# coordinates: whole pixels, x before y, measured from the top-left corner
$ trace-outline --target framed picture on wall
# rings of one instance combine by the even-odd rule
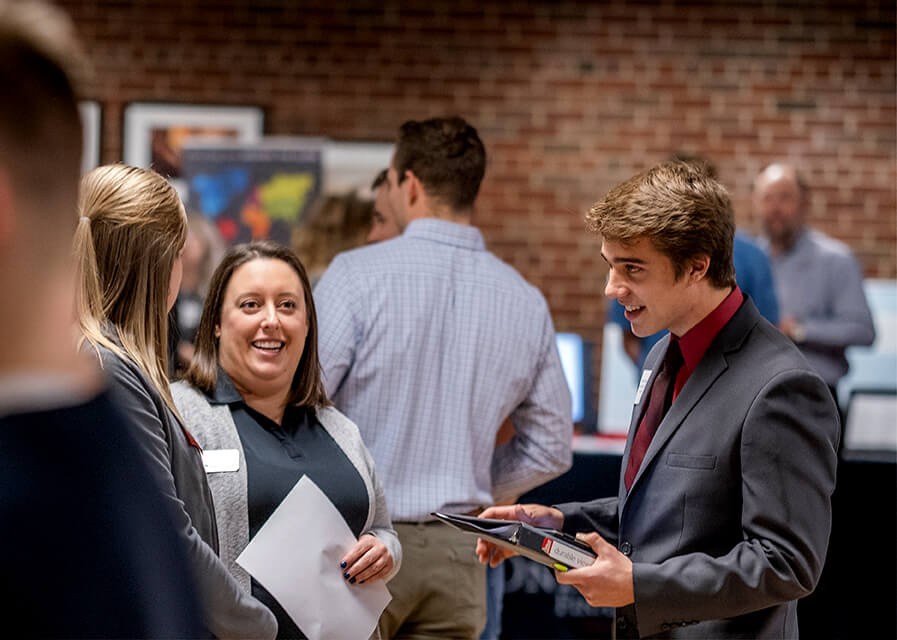
[[[228,141],[250,143],[260,139],[263,132],[263,112],[261,108],[249,106],[235,106],[149,103],[132,103],[126,106],[124,113],[124,124],[123,159],[126,164],[154,169],[171,180],[184,198],[187,190],[181,179],[182,168],[181,151],[186,140]]]
[[[300,224],[320,193],[322,184],[322,151],[320,146],[267,140],[260,144],[215,144],[190,142],[185,146],[183,154],[183,176],[188,188],[188,195],[184,200],[189,211],[200,213],[214,222],[224,241],[228,244],[268,238],[289,247],[292,230]]]
[[[213,222],[227,244],[267,238],[288,246],[296,230],[306,225],[313,210],[327,201],[347,202],[373,200],[370,185],[379,172],[389,166],[393,148],[393,143],[340,141],[318,137],[269,136],[252,143],[217,142],[193,138],[183,144],[181,174],[187,190],[183,198],[189,211],[202,214]],[[330,213],[349,205],[344,204],[326,209]],[[337,222],[332,221],[324,226],[335,231]]]
[[[101,145],[101,107],[99,102],[93,101],[81,101],[78,105],[82,122],[83,140],[81,170],[84,174],[100,164]]]

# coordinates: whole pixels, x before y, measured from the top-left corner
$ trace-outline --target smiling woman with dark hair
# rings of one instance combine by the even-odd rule
[[[335,505],[358,540],[333,571],[342,571],[345,579],[357,587],[375,580],[389,580],[398,570],[402,552],[387,511],[383,489],[375,475],[374,464],[355,424],[329,404],[322,383],[317,351],[317,323],[309,281],[303,265],[292,251],[271,242],[255,242],[230,249],[214,274],[197,333],[195,354],[185,380],[172,386],[175,404],[205,450],[223,449],[237,451],[237,463],[209,470],[209,481],[218,517],[222,558],[243,587],[270,607],[279,620],[279,637],[305,637],[275,599],[234,561],[301,477],[311,478]]]

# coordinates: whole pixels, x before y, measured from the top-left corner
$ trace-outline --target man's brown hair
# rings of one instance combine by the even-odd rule
[[[616,186],[591,207],[586,216],[588,227],[608,241],[631,244],[646,236],[656,249],[671,259],[677,280],[685,273],[691,259],[703,255],[711,258],[707,276],[709,283],[718,288],[735,286],[735,275],[732,256],[735,225],[732,205],[726,189],[699,163],[668,161],[639,174]]]
[[[456,211],[464,211],[472,208],[485,173],[486,159],[485,148],[475,129],[460,117],[452,117],[406,122],[400,127],[393,164],[399,184],[404,181],[406,171],[410,171],[420,180],[427,194]]]

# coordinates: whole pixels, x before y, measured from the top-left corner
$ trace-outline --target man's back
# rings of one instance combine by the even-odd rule
[[[383,476],[393,518],[402,521],[425,520],[432,509],[467,510],[521,493],[569,467],[571,426],[569,391],[560,366],[551,319],[543,296],[509,267],[485,250],[481,234],[471,226],[430,219],[414,221],[398,239],[339,255],[314,291],[321,329],[320,354],[327,391],[339,408],[357,422]],[[496,432],[509,413],[519,436],[492,456]]]

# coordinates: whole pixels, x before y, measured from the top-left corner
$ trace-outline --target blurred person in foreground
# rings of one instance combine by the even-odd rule
[[[636,335],[649,335],[665,328],[671,332],[653,348],[645,364],[645,385],[638,391],[623,459],[618,496],[556,506],[518,505],[486,509],[481,516],[520,520],[577,534],[598,554],[592,566],[555,573],[559,583],[574,585],[592,606],[616,606],[615,637],[734,638],[790,638],[798,636],[797,601],[813,591],[822,571],[831,527],[831,497],[834,489],[839,433],[837,410],[824,382],[787,338],[763,317],[736,284],[732,259],[734,216],[727,192],[717,181],[688,163],[666,162],[619,184],[589,210],[588,222],[602,239],[601,253],[611,269],[604,293],[622,303]],[[481,561],[496,564],[511,554],[480,539],[476,548]]]
[[[477,513],[485,506],[516,496],[565,472],[572,462],[571,398],[561,366],[549,307],[541,293],[486,249],[482,234],[472,223],[474,204],[485,170],[487,153],[475,129],[460,117],[405,122],[400,128],[385,190],[401,236],[337,255],[315,288],[324,386],[336,406],[358,425],[384,481],[390,512],[403,547],[404,565],[389,586],[393,599],[380,620],[381,635],[391,638],[478,638],[486,623],[486,576],[471,552],[467,536],[439,522],[430,512]],[[509,414],[516,431],[510,441],[496,448],[496,433]]]
[[[96,365],[76,351],[74,313],[75,290],[71,254],[83,134],[77,104],[77,86],[86,67],[69,21],[62,13],[44,3],[0,1],[0,84],[6,88],[0,107],[0,286],[5,310],[0,316],[0,493],[0,546],[5,551],[0,606],[4,634],[11,637],[195,637],[203,632],[192,577],[169,510],[159,494],[125,417],[112,401]]]
[[[359,542],[332,568],[358,589],[375,580],[388,580],[398,571],[402,552],[387,511],[385,497],[372,460],[355,425],[326,400],[317,354],[317,325],[310,283],[301,262],[291,250],[270,242],[255,242],[231,248],[214,274],[197,335],[196,354],[184,380],[173,385],[174,400],[188,426],[206,450],[238,450],[239,467],[208,474],[222,540],[222,559],[244,588],[270,607],[278,618],[279,638],[305,637],[276,599],[234,561],[303,475],[312,480],[335,505]]]
[[[851,250],[844,244],[806,225],[809,206],[809,185],[793,166],[785,164],[772,164],[763,170],[755,181],[753,197],[755,211],[761,214],[766,235],[763,241],[771,261],[776,287],[780,297],[781,317],[779,327],[784,334],[793,340],[808,361],[825,380],[835,398],[838,381],[849,371],[845,348],[854,345],[871,345],[875,338],[875,328],[863,288],[863,272]]]
[[[79,286],[78,313],[83,340],[83,350],[97,354],[111,382],[112,392],[137,427],[137,439],[157,483],[176,518],[177,529],[195,574],[207,627],[216,637],[272,638],[277,633],[276,619],[266,607],[243,591],[217,555],[219,544],[216,520],[200,448],[178,414],[169,389],[167,353],[168,314],[175,301],[180,284],[187,223],[184,208],[174,188],[155,171],[119,164],[99,167],[82,177],[79,196],[80,219],[75,238]]]

